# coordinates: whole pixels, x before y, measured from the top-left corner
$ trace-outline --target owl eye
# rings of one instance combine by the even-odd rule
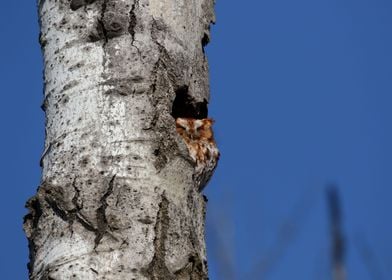
[[[197,131],[201,131],[199,130],[203,129],[203,123],[198,120],[196,121],[195,122],[194,126]]]
[[[188,126],[189,126],[187,121],[183,119],[179,118],[176,121],[176,125],[177,127],[185,130]]]
[[[185,130],[187,129],[187,127],[182,125],[179,125],[179,128]]]

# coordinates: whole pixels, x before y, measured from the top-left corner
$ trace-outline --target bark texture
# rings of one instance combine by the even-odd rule
[[[214,19],[213,0],[42,0],[38,3],[41,31],[40,38],[45,64],[45,84],[43,108],[46,113],[46,132],[45,149],[41,160],[42,180],[36,195],[27,202],[29,212],[25,219],[24,228],[29,241],[30,253],[30,279],[44,280],[55,279],[207,279],[206,255],[204,237],[205,198],[196,189],[192,178],[194,167],[185,145],[175,130],[174,117],[206,117],[209,94],[208,67],[203,48],[209,41],[209,28]]]

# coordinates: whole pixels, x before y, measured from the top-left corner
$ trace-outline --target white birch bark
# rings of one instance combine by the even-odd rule
[[[27,204],[30,212],[25,218],[24,228],[29,240],[30,254],[30,279],[207,279],[206,255],[204,236],[205,199],[194,186],[192,175],[194,168],[185,145],[175,131],[174,118],[185,113],[197,118],[206,116],[206,107],[209,97],[208,67],[203,48],[209,39],[209,25],[214,21],[213,0],[42,0],[38,3],[41,30],[40,41],[43,49],[45,86],[43,108],[46,113],[46,129],[45,150],[42,157],[42,181],[37,193]]]

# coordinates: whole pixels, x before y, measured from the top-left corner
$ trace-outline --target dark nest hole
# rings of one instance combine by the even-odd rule
[[[189,118],[200,119],[207,118],[208,114],[208,103],[205,99],[201,102],[196,102],[194,98],[189,95],[188,86],[180,86],[176,91],[176,96],[172,106],[172,113],[173,118]]]

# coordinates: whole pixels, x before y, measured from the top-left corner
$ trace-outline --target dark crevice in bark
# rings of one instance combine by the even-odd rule
[[[107,1],[109,0],[103,0],[101,8],[101,12],[100,19],[98,19],[97,23],[100,31],[101,31],[103,37],[103,41],[102,45],[103,53],[102,65],[103,69],[101,76],[102,76],[103,80],[106,80],[106,72],[107,52],[107,46],[108,40],[107,31],[104,25],[104,18],[107,6]]]
[[[169,211],[169,202],[164,193],[161,196],[161,202],[160,202],[156,220],[156,223],[154,227],[155,237],[153,242],[154,248],[154,254],[153,258],[147,267],[142,269],[143,275],[149,279],[154,280],[172,280],[176,279],[175,275],[169,270],[165,263],[166,251],[165,243],[167,239],[167,234],[170,222]]]
[[[42,212],[42,207],[37,197],[33,197],[26,203],[26,207],[29,211],[29,213],[25,215],[24,220],[24,229],[27,235],[28,240],[29,252],[29,262],[27,265],[30,277],[34,267],[36,251],[37,251],[37,247],[34,241],[39,229],[38,228],[39,219],[42,215],[43,211]]]
[[[25,225],[27,222],[31,221],[31,228],[29,229],[36,229],[40,218],[43,212],[42,211],[41,205],[39,201],[36,197],[32,197],[26,204],[26,208],[29,209],[30,212],[29,213],[25,215],[24,220]]]
[[[71,10],[74,11],[75,11],[81,7],[84,6],[85,2],[84,0],[71,0],[70,5]]]
[[[95,232],[97,234],[98,230],[80,213],[81,208],[77,207],[73,209],[69,210],[64,210],[60,205],[64,203],[62,202],[58,202],[54,199],[50,197],[46,197],[45,200],[49,207],[52,209],[53,213],[64,221],[68,223],[70,227],[71,227],[74,221],[76,220],[87,230],[91,232]]]
[[[99,19],[98,19],[95,25],[95,29],[93,31],[92,30],[88,36],[88,41],[91,42],[96,42],[102,40],[106,40],[106,34],[105,36],[106,31],[104,29],[103,22]]]
[[[106,10],[107,8],[107,4],[108,0],[103,0],[101,8],[101,13],[99,21],[98,19],[98,24],[100,27],[100,28],[102,31],[104,41],[103,46],[105,52],[106,44],[108,41],[108,33],[104,23]]]
[[[139,5],[139,0],[133,0],[135,1],[134,4],[132,4],[129,14],[129,20],[128,31],[131,36],[131,44],[134,48],[135,47],[138,52],[139,56],[141,56],[141,52],[139,48],[134,44],[135,42],[135,31],[137,24],[136,9]]]
[[[199,258],[193,255],[190,255],[188,259],[188,263],[182,268],[175,272],[176,278],[176,279],[180,278],[180,279],[201,280],[205,280],[209,278],[207,276],[203,269],[203,264]]]
[[[76,184],[76,178],[75,178],[72,183],[75,193],[72,199],[72,202],[75,208],[69,211],[70,216],[71,214],[72,220],[76,220],[87,230],[91,232],[95,232],[97,231],[94,227],[88,220],[81,212],[83,205],[84,204],[79,202],[80,196],[80,188],[79,190]]]
[[[79,211],[81,210],[83,206],[79,203],[80,194],[80,190],[78,188],[76,184],[76,179],[75,177],[72,183],[72,186],[75,192],[75,193],[72,199],[72,202],[75,207],[76,210]]]
[[[43,271],[41,276],[40,276],[39,280],[57,280],[53,278],[54,277],[49,276],[50,270],[49,266],[48,268],[47,268]]]
[[[49,197],[46,197],[45,200],[56,216],[57,216],[66,222],[69,222],[70,226],[73,222],[73,220],[74,220],[72,215],[69,215],[68,211],[65,210],[61,208],[55,200]]]
[[[205,56],[205,47],[210,41],[210,37],[208,33],[206,32],[205,32],[201,40],[202,51]]]
[[[41,108],[45,113],[48,106],[48,101],[49,97],[53,94],[54,90],[54,89],[51,90],[47,92],[46,90],[46,86],[45,73],[43,73],[43,81],[44,85],[43,90],[43,95],[44,97],[41,104]]]
[[[71,10],[75,11],[80,8],[84,6],[86,6],[93,3],[97,1],[98,0],[71,0],[70,2],[70,6]]]
[[[172,113],[173,118],[187,118],[202,119],[208,117],[208,103],[206,99],[201,102],[196,102],[194,98],[190,95],[188,89],[190,88],[186,85],[178,87],[175,91],[176,95],[172,107]]]
[[[44,36],[43,35],[41,31],[40,30],[39,37],[39,41],[41,48],[41,50],[45,50],[44,49],[48,42]]]
[[[45,157],[51,150],[53,144],[51,143],[48,144],[50,145],[46,148],[41,156],[39,163],[40,167],[43,167],[43,161]]]
[[[210,41],[210,37],[208,33],[204,33],[203,37],[202,38],[201,42],[203,49]]]
[[[81,213],[77,213],[75,216],[76,220],[87,230],[91,232],[95,232],[97,231],[96,229]]]
[[[47,96],[45,96],[46,88],[46,82],[44,77],[45,75],[43,72],[43,90],[42,88],[44,98],[43,99],[40,107],[43,112],[46,113],[47,105]]]
[[[95,240],[94,239],[95,244],[95,248],[98,246],[105,233],[107,233],[108,227],[108,223],[106,215],[106,210],[108,206],[107,202],[107,198],[113,193],[114,183],[114,182],[116,175],[113,175],[110,181],[109,182],[107,191],[103,195],[100,200],[101,206],[96,210],[97,228]]]
[[[138,6],[138,0],[135,0],[134,4],[132,4],[131,9],[129,13],[129,24],[128,31],[132,38],[132,43],[133,43],[135,35],[135,28],[137,24],[137,20],[135,12],[135,8],[137,4]]]

